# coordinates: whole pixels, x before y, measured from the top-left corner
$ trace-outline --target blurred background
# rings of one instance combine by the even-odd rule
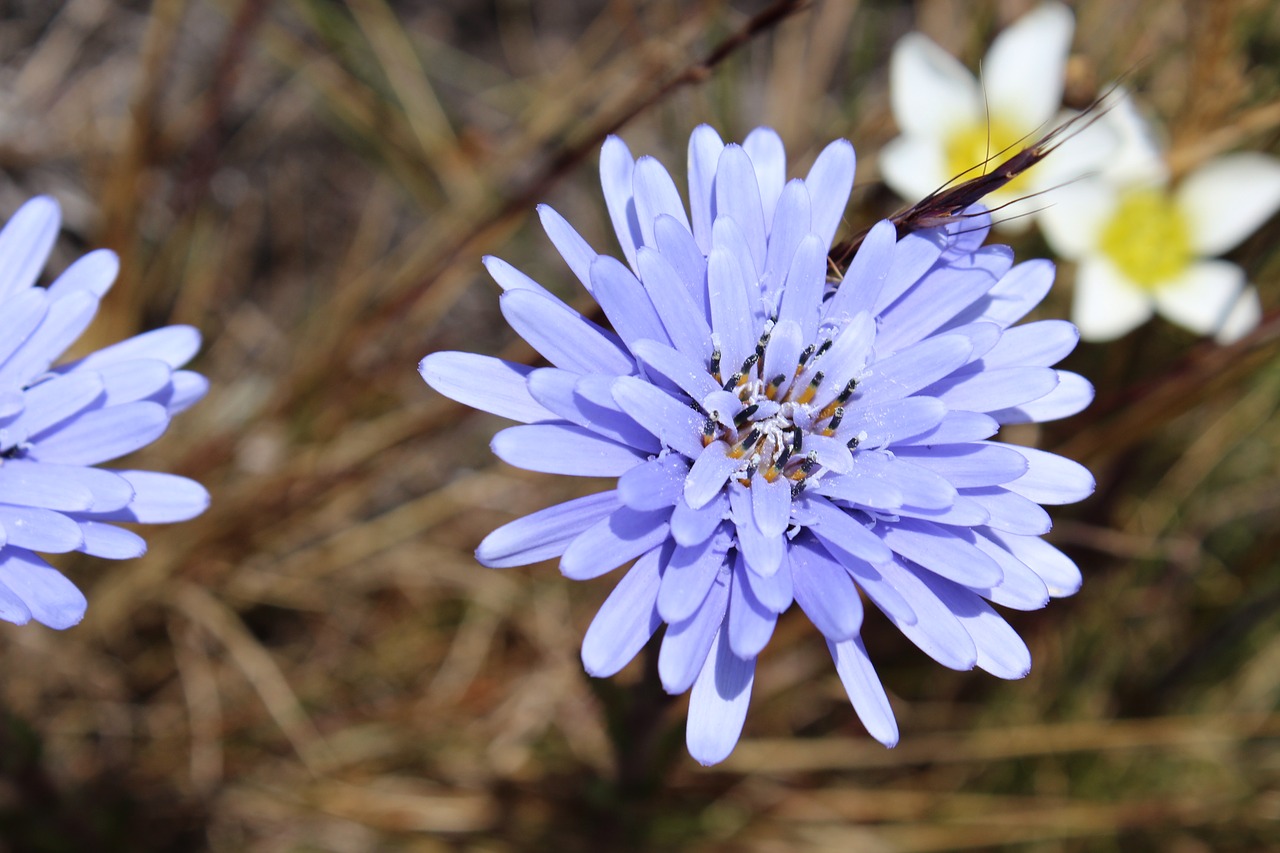
[[[619,777],[613,737],[637,711],[640,666],[593,684],[578,662],[579,639],[613,582],[569,583],[552,564],[499,572],[478,567],[471,552],[484,533],[516,516],[600,487],[497,464],[486,445],[503,422],[444,400],[424,387],[415,365],[430,350],[463,349],[534,359],[503,323],[480,257],[497,253],[586,311],[589,304],[536,224],[534,203],[549,201],[600,251],[616,251],[598,187],[595,157],[604,134],[618,129],[636,153],[657,154],[683,182],[685,141],[705,121],[733,139],[764,123],[780,131],[798,175],[833,136],[849,137],[862,155],[847,227],[851,233],[900,206],[878,180],[874,152],[896,133],[887,105],[887,57],[899,36],[919,28],[974,68],[994,34],[1033,5],[1027,2],[823,2],[523,0],[8,0],[0,8],[0,216],[38,192],[56,196],[66,217],[52,272],[93,246],[117,250],[124,271],[81,346],[86,350],[171,321],[198,325],[207,342],[195,366],[214,381],[211,395],[130,464],[195,476],[214,494],[210,511],[192,523],[146,530],[151,553],[129,563],[54,558],[89,596],[88,618],[66,633],[0,623],[0,850],[15,851],[831,850],[1232,851],[1280,846],[1280,221],[1271,221],[1230,255],[1260,288],[1267,315],[1256,333],[1226,350],[1157,319],[1112,345],[1082,345],[1064,365],[1096,383],[1098,402],[1078,417],[1009,435],[1082,460],[1099,478],[1095,496],[1056,512],[1052,539],[1081,564],[1084,590],[1039,612],[1008,614],[1033,649],[1034,671],[1020,683],[941,669],[876,614],[863,633],[901,722],[902,745],[887,751],[862,732],[816,630],[791,612],[762,657],[743,741],[725,764],[703,770],[683,752],[683,696],[667,708],[650,767]],[[1080,0],[1066,102],[1081,107],[1120,73],[1167,128],[1171,161],[1180,173],[1231,149],[1280,152],[1280,6],[1271,0]],[[1067,316],[1072,272],[1067,263],[1038,317]],[[1034,231],[1014,241],[1020,259],[1049,254]]]

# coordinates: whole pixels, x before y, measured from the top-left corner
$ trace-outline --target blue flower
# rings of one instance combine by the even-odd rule
[[[97,250],[77,260],[47,288],[35,286],[59,230],[59,206],[50,198],[38,197],[26,203],[0,231],[0,619],[24,625],[31,619],[58,630],[78,623],[85,613],[86,599],[70,581],[33,552],[60,553],[79,551],[110,559],[127,559],[145,554],[145,541],[112,522],[169,522],[189,519],[206,509],[209,494],[196,482],[170,474],[92,467],[148,445],[166,430],[170,417],[200,399],[208,388],[203,376],[178,369],[194,355],[200,344],[199,332],[187,326],[172,326],[134,337],[67,364],[53,364],[91,323],[101,298],[114,282],[119,262],[112,251]]]
[[[842,277],[829,265],[828,253],[851,192],[856,156],[846,140],[827,146],[803,180],[785,181],[785,152],[777,134],[761,127],[736,146],[702,125],[689,142],[689,213],[667,171],[651,156],[634,160],[623,141],[610,137],[600,155],[604,194],[627,264],[596,252],[550,207],[539,207],[542,225],[575,276],[597,301],[614,329],[600,328],[502,260],[486,258],[507,322],[553,366],[537,369],[467,352],[432,353],[419,367],[432,388],[458,401],[523,423],[497,433],[491,447],[509,465],[548,473],[617,479],[615,488],[536,512],[493,531],[478,547],[478,561],[507,568],[559,556],[562,573],[576,580],[595,578],[634,560],[587,630],[581,655],[588,673],[603,677],[619,672],[665,623],[658,660],[662,684],[672,694],[692,689],[687,724],[688,751],[704,765],[722,761],[736,745],[744,721],[756,663],[782,613],[795,601],[825,638],[856,712],[872,735],[891,747],[899,736],[891,708],[860,638],[864,596],[925,652],[949,668],[1020,678],[1030,670],[1028,648],[989,604],[1032,610],[1079,588],[1080,574],[1068,557],[1038,537],[1051,527],[1042,505],[1079,501],[1092,492],[1094,479],[1081,465],[1047,452],[990,441],[1004,423],[1051,420],[1082,410],[1094,393],[1084,378],[1051,368],[1078,342],[1074,326],[1054,319],[1012,327],[1047,294],[1055,270],[1043,259],[1014,266],[1008,247],[982,245],[990,219],[980,212],[951,228],[898,236],[889,221],[872,227]]]

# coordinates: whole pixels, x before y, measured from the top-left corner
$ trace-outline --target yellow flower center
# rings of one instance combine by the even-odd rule
[[[1123,191],[1115,212],[1100,232],[1099,249],[1128,279],[1148,290],[1154,290],[1161,284],[1175,278],[1188,267],[1193,258],[1189,224],[1163,189],[1142,188]]]
[[[1013,125],[997,116],[991,116],[989,120],[963,127],[954,132],[944,142],[944,152],[948,176],[968,180],[991,171],[997,166],[1016,154],[1033,141],[1030,137],[1025,140]],[[1029,192],[1025,172],[1012,180],[998,193],[1002,196],[1020,196]]]

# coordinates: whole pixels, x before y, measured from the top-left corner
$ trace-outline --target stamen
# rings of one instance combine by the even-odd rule
[[[799,469],[803,476],[808,476],[817,465],[817,450],[809,452],[801,463]]]
[[[802,352],[799,357],[796,373],[798,375],[801,369],[804,367],[808,360],[813,354],[815,350],[815,346],[810,343]]]
[[[720,350],[717,348],[713,350],[710,363],[710,372],[717,382],[721,381],[720,371],[722,354]]]
[[[845,403],[849,400],[857,386],[857,379],[851,379],[846,385],[838,397],[822,409],[817,418],[819,420],[830,417]]]
[[[811,402],[824,379],[826,375],[821,371],[817,371],[809,384],[802,393],[796,402],[803,403]]]
[[[856,449],[860,443],[860,440],[858,436],[853,436],[847,443],[847,448],[852,451]]]
[[[769,482],[773,482],[782,471],[790,459],[792,452],[792,447],[786,444],[775,459],[766,473],[766,478]]]
[[[739,372],[744,376],[749,373],[756,363],[759,361],[761,355],[758,351],[751,354],[745,359]]]
[[[750,433],[740,442],[731,449],[728,455],[733,458],[740,458],[752,447],[759,441],[763,434],[759,427],[753,427]]]
[[[734,418],[734,424],[739,430],[749,421],[759,408],[759,404],[751,404],[740,411]]]
[[[827,426],[823,431],[824,435],[829,436],[834,435],[838,428],[846,411],[843,406],[836,406],[830,421]]]
[[[786,378],[785,373],[780,373],[770,380],[765,389],[765,395],[770,398],[774,396]]]
[[[723,385],[723,390],[728,391],[732,391],[743,379],[743,373],[739,372],[731,376]]]
[[[771,338],[772,327],[768,327],[761,335],[755,349],[755,354],[760,361],[764,358],[765,350]]]
[[[791,496],[793,500],[800,495],[804,490],[806,488],[807,482],[802,480],[792,482],[791,487]]]

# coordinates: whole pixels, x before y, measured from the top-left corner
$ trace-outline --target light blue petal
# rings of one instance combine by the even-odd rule
[[[1082,465],[1064,457],[1041,450],[1013,445],[1000,445],[1022,455],[1028,463],[1027,472],[1017,479],[1007,483],[1006,488],[1038,503],[1054,505],[1077,502],[1090,496],[1095,488],[1095,481],[1091,473]]]
[[[744,659],[754,658],[764,649],[772,635],[777,619],[777,612],[759,601],[747,576],[752,575],[739,554],[734,567],[727,622],[729,644],[735,655]]]
[[[717,168],[715,186],[716,218],[727,217],[732,220],[741,228],[747,246],[755,275],[752,279],[758,279],[759,272],[765,269],[767,244],[765,218],[754,167],[750,158],[740,145],[728,144],[722,151]]]
[[[961,495],[980,504],[990,515],[986,524],[994,529],[1021,535],[1043,535],[1053,527],[1048,513],[1038,504],[1000,486],[961,490]]]
[[[862,623],[863,611],[860,597],[851,577],[841,564],[816,545],[800,542],[790,549],[793,588],[795,600],[811,621],[828,640],[839,642],[849,640],[857,635]]]
[[[476,558],[483,565],[493,568],[505,568],[525,565],[561,556],[572,541],[583,532],[621,507],[617,492],[607,491],[560,503],[517,519],[494,530],[483,539],[476,550]]]
[[[1031,655],[1025,643],[1009,625],[984,601],[976,594],[944,579],[926,572],[912,571],[935,594],[938,599],[959,621],[972,640],[976,650],[976,665],[986,671],[1003,679],[1021,679],[1029,673],[1031,665]]]
[[[138,359],[153,359],[161,361],[176,369],[184,365],[198,352],[201,342],[201,334],[191,326],[177,325],[158,329],[138,335],[99,350],[76,362],[56,368],[59,373],[83,370],[97,370],[111,365]]]
[[[690,227],[679,192],[668,172],[657,159],[646,155],[637,159],[633,176],[634,202],[643,245],[653,247],[657,245],[654,232],[655,221],[660,216],[669,216],[677,220],[687,231]]]
[[[830,246],[844,213],[853,184],[856,158],[852,145],[846,140],[838,139],[827,145],[815,161],[805,178],[805,182],[812,204],[812,232],[818,235],[825,245]]]
[[[926,388],[922,393],[939,398],[952,409],[982,412],[996,411],[1021,405],[1041,398],[1052,392],[1058,381],[1057,371],[1047,367],[1009,367],[983,370],[975,374],[949,377]]]
[[[582,644],[581,655],[585,670],[594,677],[610,677],[625,667],[646,644],[662,623],[655,605],[661,570],[661,548],[655,548],[640,558],[618,584],[600,608],[587,631]]]
[[[711,355],[711,330],[700,302],[695,302],[692,294],[675,269],[657,250],[642,246],[638,254],[638,265],[642,282],[669,338],[677,350],[694,359],[705,362]],[[631,344],[634,353],[638,341]]]
[[[883,219],[868,231],[862,241],[833,297],[825,308],[824,321],[836,323],[844,322],[861,313],[873,314],[878,311],[879,298],[897,256],[903,253],[902,246],[910,248],[920,241],[910,239],[911,235],[901,243],[896,243],[896,229],[892,222]]]
[[[934,573],[965,585],[982,588],[997,585],[1003,576],[997,563],[972,544],[975,536],[971,531],[938,525],[924,520],[902,517],[896,523],[879,525],[875,532],[897,554]]]
[[[706,446],[695,461],[685,485],[684,498],[691,509],[699,509],[709,503],[722,489],[729,476],[741,465],[741,460],[728,455],[728,449],[724,442],[714,441]]]
[[[146,553],[147,547],[145,541],[139,536],[125,529],[94,520],[84,520],[78,523],[83,536],[83,543],[78,550],[93,556],[108,559],[130,559],[142,556]]]
[[[766,127],[757,127],[750,132],[744,141],[742,147],[749,157],[755,172],[766,227],[775,220],[775,211],[786,180],[786,160],[785,147],[781,139],[773,129]]]
[[[801,329],[801,339],[812,340],[817,331],[822,297],[825,289],[827,264],[827,248],[817,236],[809,234],[800,241],[788,270],[780,305],[778,320],[794,322]]]
[[[890,548],[871,530],[866,527],[858,517],[820,497],[806,492],[800,498],[814,519],[808,525],[809,530],[825,543],[837,547],[854,556],[875,565],[892,559]]]
[[[749,704],[755,669],[755,658],[743,660],[735,655],[720,630],[715,636],[703,667],[694,685],[690,700],[686,733],[686,744],[691,756],[705,766],[716,764],[728,757],[739,739]]]
[[[732,541],[724,530],[697,545],[690,547],[679,546],[674,549],[664,572],[657,600],[658,611],[666,622],[674,624],[691,618],[706,599],[711,587],[726,565],[726,556]]]
[[[982,534],[1003,547],[1040,577],[1045,583],[1050,595],[1054,597],[1067,597],[1078,591],[1082,582],[1081,572],[1074,562],[1058,549],[1039,537],[1014,535],[997,531],[983,530]]]
[[[84,538],[76,522],[58,512],[30,507],[0,505],[0,523],[7,546],[51,553],[66,553],[77,549],[83,544]]]
[[[611,135],[603,143],[600,159],[601,184],[612,223],[621,248],[630,265],[635,268],[637,248],[643,243],[633,196],[633,179],[635,163],[629,149],[621,139]]]
[[[776,308],[789,269],[801,240],[810,233],[811,223],[810,203],[807,188],[802,180],[794,179],[783,187],[774,212],[768,242],[763,278],[766,300],[770,306]]]
[[[660,545],[668,539],[670,511],[640,512],[624,506],[597,522],[575,538],[565,550],[559,566],[562,574],[574,580],[588,580],[605,574]]]
[[[460,352],[439,352],[426,356],[419,365],[419,371],[425,381],[437,392],[460,403],[503,417],[525,423],[557,419],[556,415],[531,397],[526,381],[533,368],[520,364],[478,354]]]
[[[547,204],[539,204],[537,210],[540,220],[546,234],[585,289],[591,291],[590,272],[590,265],[598,255],[590,246],[562,216]]]
[[[654,340],[664,343],[672,343],[647,293],[633,272],[610,256],[601,255],[592,263],[591,272],[594,295],[619,337],[629,346],[640,340]]]
[[[668,216],[660,216],[654,225],[657,250],[674,269],[700,311],[703,320],[709,324],[711,316],[706,283],[707,259],[701,252],[689,231],[677,220]]]
[[[500,305],[503,315],[514,330],[537,351],[555,366],[581,373],[596,373],[626,375],[634,372],[634,362],[617,336],[590,322],[558,300],[547,298],[525,290],[512,290],[500,296]]]
[[[899,460],[926,468],[940,475],[957,488],[977,488],[1011,483],[1028,473],[1029,464],[1020,452],[1022,448],[1011,445],[989,442],[972,442],[964,444],[895,448]]]
[[[1094,388],[1089,381],[1075,373],[1058,370],[1057,374],[1058,384],[1053,391],[1043,397],[1016,407],[990,412],[991,416],[1001,424],[1008,424],[1052,421],[1073,415],[1083,410],[1093,401],[1095,395]]]
[[[908,639],[937,662],[950,669],[963,671],[972,669],[978,661],[978,651],[972,638],[954,614],[916,574],[895,562],[878,567],[887,581],[910,602],[917,618],[913,625],[899,621],[893,612],[883,611]]]
[[[61,630],[79,623],[83,618],[87,603],[82,593],[66,578],[34,554],[18,548],[8,547],[0,551],[0,583],[21,600],[29,610],[32,618],[48,627]]]
[[[89,484],[94,494],[93,512],[86,514],[96,520],[117,521],[133,521],[145,523],[169,523],[188,520],[204,512],[210,502],[209,493],[201,484],[188,478],[161,472],[130,470],[109,471],[101,469],[71,469],[77,478]]]
[[[49,255],[58,232],[60,221],[60,210],[57,202],[49,196],[37,196],[25,202],[0,231],[0,302],[6,301],[10,296],[35,284]]]
[[[533,424],[507,428],[496,434],[491,443],[491,449],[502,460],[516,467],[547,473],[592,477],[617,477],[646,459],[645,453],[602,437],[577,425]]]
[[[673,539],[682,546],[691,547],[705,541],[716,529],[729,512],[729,500],[726,490],[720,490],[708,503],[696,509],[690,507],[685,498],[677,501],[674,508],[671,522]]]
[[[693,130],[688,149],[688,176],[692,229],[698,247],[703,255],[709,254],[711,248],[712,226],[715,216],[715,194],[714,187],[716,172],[724,144],[716,131],[704,123]]]
[[[729,594],[727,570],[725,576],[718,577],[698,611],[689,619],[670,625],[664,635],[659,654],[659,677],[668,694],[678,694],[688,690],[701,671],[726,613]]]
[[[844,642],[834,643],[829,640],[827,644],[842,683],[859,718],[871,736],[890,749],[898,743],[899,731],[888,698],[869,658],[861,638],[855,637]]]
[[[483,256],[482,262],[492,278],[506,292],[516,290],[526,290],[547,298],[556,299],[554,295],[540,284],[507,262],[494,256]]]
[[[948,375],[965,363],[972,351],[972,345],[966,337],[949,335],[929,339],[912,345],[890,356],[876,361],[873,370],[860,385],[858,401],[864,404],[876,403],[905,398]]]
[[[104,409],[93,410],[80,415],[65,425],[40,438],[37,444],[28,451],[29,458],[37,461],[73,465],[93,465],[125,455],[147,445],[164,433],[170,418],[163,406],[150,402],[135,402]]]
[[[739,546],[747,565],[752,571],[765,577],[773,575],[781,567],[787,547],[786,539],[783,534],[766,535],[757,524],[752,511],[751,490],[735,482],[730,484],[729,497]]]
[[[1006,330],[995,347],[983,357],[983,365],[988,369],[1007,367],[1050,367],[1066,357],[1075,347],[1079,339],[1079,332],[1073,324],[1063,320],[1045,320],[1025,324]]]
[[[701,436],[705,418],[687,403],[676,399],[669,394],[643,380],[632,377],[623,377],[615,381],[613,388],[613,396],[618,405],[642,426],[659,439],[663,446],[673,449],[691,459],[696,459],[701,455],[703,448]]]
[[[670,508],[682,499],[684,481],[688,473],[690,463],[676,455],[667,455],[635,466],[623,474],[618,481],[617,494],[623,504],[637,510],[653,510]]]

